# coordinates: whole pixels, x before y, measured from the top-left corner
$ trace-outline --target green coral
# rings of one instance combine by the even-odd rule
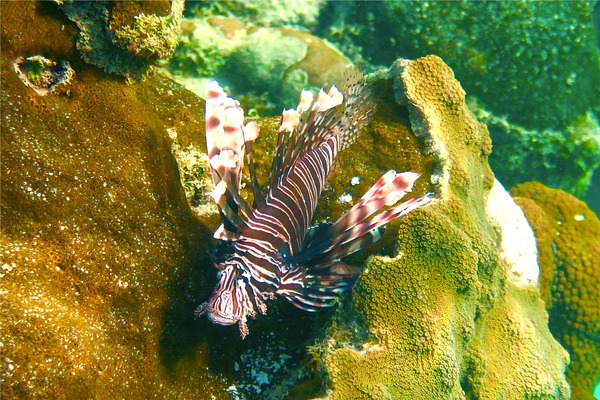
[[[540,267],[545,278],[541,281],[543,292],[550,292],[550,301],[545,302],[549,313],[549,327],[554,335],[570,353],[572,361],[567,370],[567,377],[572,387],[574,398],[581,399],[592,399],[595,386],[600,382],[600,282],[600,222],[594,213],[582,202],[560,190],[548,188],[538,183],[532,182],[516,186],[511,192],[523,209],[535,232],[540,254]]]
[[[326,84],[340,84],[343,72],[350,62],[340,51],[326,41],[300,30],[278,27],[259,27],[241,18],[216,16],[206,12],[196,17],[185,20],[183,24],[184,30],[180,44],[168,66],[169,73],[176,79],[198,95],[203,96],[205,91],[205,85],[209,79],[216,79],[229,90],[235,93],[245,109],[255,108],[263,115],[278,114],[282,105],[288,108],[295,106],[298,99],[298,93],[303,89],[317,89]]]
[[[368,3],[359,8],[343,3],[332,4],[320,14],[325,25],[337,30],[347,28],[357,31],[353,37],[373,63],[386,65],[400,56],[411,58],[432,54],[440,56],[451,66],[469,94],[476,95],[495,115],[507,115],[510,122],[531,129],[562,129],[592,109],[598,112],[600,83],[600,59],[592,17],[595,1],[565,2],[480,2],[462,1],[446,2],[424,1],[414,2],[389,1]]]
[[[495,150],[490,159],[490,164],[505,186],[511,187],[523,181],[534,180],[553,187],[557,187],[581,197],[590,185],[593,173],[600,165],[600,124],[591,112],[580,118],[562,131],[547,130],[541,131],[528,129],[512,124],[507,120],[493,115],[472,101],[470,107],[480,121],[486,124],[494,141]]]
[[[362,398],[425,398],[432,399],[463,398],[544,398],[567,399],[570,394],[563,372],[569,357],[551,335],[538,290],[533,285],[524,284],[509,273],[508,255],[498,245],[502,234],[486,211],[486,199],[494,182],[487,160],[491,147],[487,130],[472,117],[464,102],[464,92],[447,66],[436,56],[417,60],[397,62],[383,81],[396,88],[398,97],[407,108],[414,133],[425,141],[429,157],[434,157],[436,166],[432,179],[439,197],[433,204],[409,213],[393,230],[398,239],[396,255],[392,258],[379,256],[369,261],[356,286],[353,295],[353,311],[345,319],[357,318],[370,339],[364,340],[357,335],[352,345],[336,342],[343,334],[332,330],[333,345],[321,347],[320,357],[331,381],[331,399]],[[407,112],[398,106],[387,118],[397,118]],[[411,166],[417,170],[428,170],[426,163]],[[385,114],[377,114],[374,123]]]
[[[186,11],[186,16],[202,17],[213,16],[234,17],[238,18],[246,23],[250,23],[258,26],[271,26],[275,27],[284,26],[293,26],[300,25],[304,27],[314,25],[317,21],[322,0],[291,0],[287,1],[269,0],[247,0],[245,1],[216,1],[200,2],[196,7]]]
[[[287,69],[291,66],[300,62],[304,57],[307,51],[307,45],[296,38],[284,36],[279,30],[260,29],[245,37],[226,62],[222,75],[230,78],[228,84],[236,92],[270,93],[273,98],[273,102],[281,104],[282,97],[275,95],[282,92],[281,83]],[[285,91],[296,96],[307,84],[307,79],[299,82],[289,81],[295,86]],[[292,107],[296,104],[290,104],[286,107]]]
[[[597,118],[600,108],[600,58],[592,16],[596,1],[564,2],[528,2],[416,1],[363,2],[360,8],[349,2],[330,2],[321,13],[321,33],[344,48],[361,47],[360,55],[376,65],[386,65],[398,57],[415,58],[434,53],[443,58],[453,70],[469,95],[479,99],[478,118],[488,124],[495,149],[489,161],[498,177],[507,187],[533,179],[555,186],[581,197],[589,187],[593,172],[600,166],[600,136]]]
[[[173,15],[162,17],[154,15],[149,15],[141,14],[136,16],[133,25],[125,26],[114,30],[115,39],[114,43],[126,48],[137,56],[148,59],[167,59],[171,57],[177,45],[177,39],[178,27],[177,18]]]
[[[177,37],[183,12],[183,0],[155,2],[110,2],[104,1],[82,2],[72,0],[62,1],[55,0],[60,6],[71,21],[75,22],[79,30],[76,46],[85,61],[100,68],[109,73],[121,75],[134,80],[143,79],[153,68],[157,61],[171,58],[177,44]],[[167,15],[156,15],[151,12],[165,13]],[[150,11],[147,15],[144,10]]]

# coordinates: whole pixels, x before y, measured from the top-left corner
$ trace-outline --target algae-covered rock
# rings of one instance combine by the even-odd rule
[[[398,250],[393,257],[376,257],[369,261],[354,290],[353,307],[357,320],[355,324],[332,326],[330,339],[321,347],[322,359],[332,386],[329,398],[419,398],[428,399],[469,398],[569,398],[570,392],[564,376],[568,355],[553,338],[547,327],[547,317],[537,287],[512,271],[518,260],[500,246],[503,233],[497,211],[492,217],[486,207],[495,178],[486,162],[492,145],[485,126],[477,122],[464,104],[464,92],[447,66],[438,57],[428,57],[415,61],[397,61],[383,82],[395,86],[398,97],[408,109],[411,126],[437,161],[438,168],[431,178],[440,197],[433,203],[406,216],[397,226]],[[362,339],[357,323],[370,338]],[[529,268],[536,270],[535,259]],[[346,324],[352,319],[345,313]]]
[[[563,191],[546,187],[538,183],[532,182],[516,186],[512,191],[516,201],[523,209],[535,232],[540,255],[539,259],[543,278],[541,284],[549,316],[549,327],[554,336],[571,353],[571,363],[567,370],[567,377],[572,389],[574,399],[592,399],[594,389],[600,380],[600,222],[594,213],[582,202]]]
[[[64,49],[64,43],[74,44],[75,30],[61,30],[62,20],[43,12],[45,5],[32,2],[2,3],[2,166],[2,253],[1,258],[2,398],[144,398],[151,394],[161,398],[193,398],[200,392],[222,399],[228,385],[218,372],[207,370],[210,360],[206,336],[190,333],[200,329],[190,316],[194,306],[211,287],[201,273],[208,261],[203,245],[211,233],[191,214],[182,191],[166,128],[174,128],[183,133],[201,130],[203,102],[168,80],[155,78],[134,86],[109,79],[74,58],[75,52]],[[25,86],[11,66],[13,61],[30,49],[59,59],[64,56],[79,67],[67,93],[41,97],[32,88]],[[35,24],[30,26],[23,14],[35,17]],[[47,37],[37,36],[47,30]]]
[[[147,75],[157,61],[169,59],[175,51],[184,5],[184,0],[144,2],[146,1],[119,1],[115,2],[101,1],[83,2],[71,0],[54,0],[59,4],[70,20],[76,24],[79,30],[77,41],[77,48],[85,61],[102,69],[107,72],[123,76],[138,81]]]

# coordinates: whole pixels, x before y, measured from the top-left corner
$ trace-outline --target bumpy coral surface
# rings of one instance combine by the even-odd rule
[[[180,186],[177,167],[171,155],[166,128],[195,131],[202,127],[202,102],[167,80],[152,80],[145,84],[133,86],[99,77],[97,71],[72,58],[73,41],[75,30],[61,30],[62,20],[43,12],[45,5],[30,2],[2,4],[2,209],[1,300],[2,398],[145,398],[149,393],[164,398],[193,398],[199,391],[222,399],[227,385],[217,372],[207,372],[209,353],[205,338],[190,335],[191,311],[200,298],[187,298],[191,294],[211,290],[197,273],[207,260],[201,245],[211,234],[191,215]],[[69,58],[79,69],[67,93],[41,97],[22,82],[12,68],[12,61],[27,50],[49,54],[56,59]],[[37,16],[33,25],[21,16]],[[184,103],[188,111],[177,110]],[[188,319],[184,310],[189,302]]]
[[[574,399],[592,399],[595,387],[600,381],[600,222],[594,213],[582,202],[563,191],[546,187],[538,183],[527,183],[515,187],[511,192],[523,209],[535,232],[538,244],[540,265],[542,272],[542,289],[546,296],[546,307],[550,315],[549,326],[552,333],[571,354],[571,362],[567,371],[567,377],[572,387]]]
[[[412,128],[437,160],[438,169],[433,178],[440,199],[408,216],[397,225],[398,250],[394,257],[377,257],[371,260],[355,288],[353,303],[358,325],[364,328],[371,339],[364,340],[356,323],[343,328],[332,327],[330,341],[323,344],[322,357],[332,388],[329,398],[425,398],[429,399],[466,398],[569,398],[570,391],[563,375],[568,356],[547,329],[547,317],[536,286],[517,283],[508,273],[508,261],[498,245],[501,232],[490,220],[485,210],[486,199],[493,182],[493,175],[487,164],[490,142],[487,130],[472,117],[464,103],[464,92],[454,78],[451,70],[436,56],[396,63],[388,78],[402,102],[408,106]]]

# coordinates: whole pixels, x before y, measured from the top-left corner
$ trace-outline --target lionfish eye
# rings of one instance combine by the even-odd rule
[[[289,245],[287,242],[279,251],[277,255],[282,263],[286,263],[291,254]]]

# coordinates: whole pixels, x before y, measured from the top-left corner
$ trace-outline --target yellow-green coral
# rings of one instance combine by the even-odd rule
[[[546,187],[541,184],[533,182],[519,185],[511,191],[517,202],[523,209],[535,232],[540,255],[539,259],[542,272],[542,291],[549,294],[550,299],[545,303],[550,315],[549,326],[554,335],[570,353],[572,361],[567,371],[567,377],[573,389],[574,399],[592,399],[595,387],[600,381],[600,222],[594,213],[582,202],[563,191]]]
[[[395,64],[388,75],[388,84],[396,86],[398,96],[408,108],[412,129],[422,139],[438,167],[432,177],[439,199],[430,205],[409,214],[397,225],[398,249],[396,257],[375,257],[367,265],[354,291],[353,306],[356,316],[370,336],[369,340],[357,339],[352,346],[334,341],[342,336],[332,328],[332,340],[322,352],[322,360],[329,375],[332,399],[363,398],[417,398],[436,399],[459,398],[568,398],[570,393],[563,372],[569,356],[552,337],[546,325],[547,317],[535,286],[514,283],[509,273],[509,264],[499,245],[502,233],[486,213],[486,199],[494,181],[486,159],[492,149],[486,128],[475,120],[464,104],[464,92],[453,76],[452,72],[439,58],[431,56],[415,61],[400,61]],[[425,164],[410,167],[418,170],[429,170]],[[405,113],[402,107],[396,107],[397,116]]]

